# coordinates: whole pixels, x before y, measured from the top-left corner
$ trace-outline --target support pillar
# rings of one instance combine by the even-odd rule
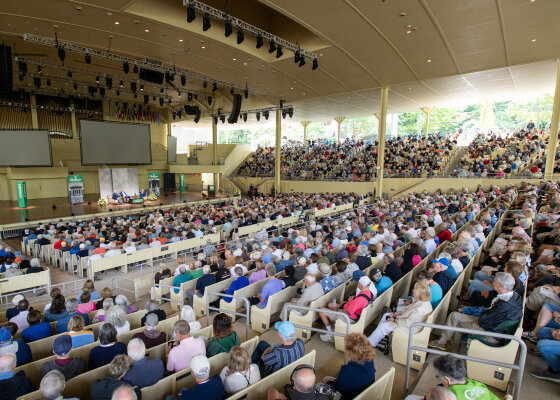
[[[308,124],[312,121],[302,121],[300,122],[304,129],[303,132],[303,143],[305,146],[306,140],[306,132]]]
[[[381,89],[381,109],[379,115],[378,140],[379,143],[378,148],[377,170],[376,189],[376,198],[382,198],[383,180],[384,161],[385,149],[386,122],[387,116],[388,90],[389,88],[385,87]]]
[[[32,127],[34,129],[39,129],[38,118],[37,111],[36,98],[34,94],[31,94],[30,97],[31,107]]]
[[[428,136],[429,126],[429,120],[430,114],[437,108],[435,107],[422,107],[421,110],[425,115],[426,116],[425,127],[425,136]]]
[[[110,100],[104,99],[102,100],[102,104],[103,120],[106,121],[111,121],[110,104]]]
[[[217,167],[217,117],[212,117],[212,133],[213,155],[213,164],[216,169]],[[218,192],[220,185],[219,178],[220,174],[218,173],[214,173],[213,176],[214,180],[214,184],[216,192]]]
[[[483,133],[486,129],[488,115],[488,111],[493,105],[495,101],[494,100],[490,101],[486,99],[484,103],[479,103],[479,104],[481,108],[481,130]]]
[[[281,133],[281,109],[279,108],[275,111],[276,117],[276,122],[275,145],[275,164],[274,185],[276,194],[281,192],[280,188],[281,174],[281,138],[282,140]]]
[[[340,132],[341,124],[345,119],[345,117],[341,116],[337,117],[334,118],[334,119],[337,123],[337,140],[340,144]]]
[[[545,179],[552,179],[554,170],[556,150],[558,142],[559,116],[560,112],[560,60],[557,60],[557,69],[558,67],[555,93],[553,103],[553,107],[550,126],[550,134],[548,143],[546,164],[545,169]]]
[[[72,135],[72,139],[74,140],[78,140],[77,125],[76,116],[74,108],[72,108],[71,115],[71,119]]]

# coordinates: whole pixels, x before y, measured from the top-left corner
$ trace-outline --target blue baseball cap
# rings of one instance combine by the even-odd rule
[[[278,321],[280,322],[276,322],[274,326],[284,338],[291,338],[295,337],[295,329],[292,323],[288,321]]]
[[[357,270],[353,272],[353,275],[352,280],[357,282],[361,279],[360,278],[364,276],[364,274],[361,270]]]
[[[6,345],[11,343],[12,336],[11,335],[11,331],[6,327],[2,327],[4,328],[0,328],[0,347],[2,347]]]
[[[443,257],[442,257],[438,259],[432,259],[430,260],[434,263],[439,263],[447,267],[449,267],[449,262],[447,258]]]

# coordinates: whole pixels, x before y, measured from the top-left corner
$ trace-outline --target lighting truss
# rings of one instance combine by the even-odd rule
[[[224,22],[231,22],[231,24],[239,29],[241,29],[246,33],[250,33],[256,37],[260,35],[264,39],[268,41],[273,41],[277,45],[281,45],[283,49],[285,49],[295,52],[299,50],[300,57],[307,58],[312,61],[318,58],[314,53],[301,48],[296,44],[287,41],[239,19],[219,10],[209,6],[197,0],[183,0],[183,5],[186,7],[191,6],[200,13],[209,15],[213,19]]]
[[[294,109],[296,108],[292,105],[285,105],[281,106],[274,106],[255,109],[246,110],[242,110],[240,111],[240,115],[244,114],[245,113],[250,114],[254,114],[266,112],[270,112],[278,110],[289,109]],[[215,113],[216,114],[211,114],[212,117],[217,117],[221,115],[228,115],[232,113],[230,112],[222,112],[221,114]]]
[[[135,64],[141,67],[166,73],[181,75],[185,75],[187,78],[202,81],[216,82],[217,85],[224,87],[233,88],[237,90],[244,90],[245,86],[232,83],[216,79],[206,76],[174,68],[165,67],[162,62],[147,59],[141,60],[112,53],[93,49],[72,43],[32,34],[28,33],[24,33],[24,41],[46,46],[63,48],[74,53],[83,54],[88,54],[92,57],[107,60],[118,63],[128,63],[131,65]],[[249,89],[252,94],[260,93],[254,89]]]

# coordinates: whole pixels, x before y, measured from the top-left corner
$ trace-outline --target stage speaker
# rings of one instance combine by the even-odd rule
[[[159,84],[163,84],[164,77],[164,73],[158,71],[146,69],[144,68],[140,68],[139,75],[139,79],[142,80],[153,83]]]
[[[11,92],[13,88],[13,79],[12,58],[12,54],[11,47],[2,44],[0,47],[0,96],[8,96]]]
[[[230,124],[237,123],[241,108],[242,98],[241,94],[234,94],[233,97],[233,105],[232,110],[228,118],[228,123]]]
[[[176,188],[175,178],[175,174],[173,173],[164,173],[164,189],[175,190]]]

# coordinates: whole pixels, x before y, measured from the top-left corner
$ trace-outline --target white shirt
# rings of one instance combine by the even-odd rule
[[[307,267],[307,272],[311,274],[317,274],[318,272],[318,267],[317,263],[312,263],[308,266]]]
[[[437,247],[437,245],[434,240],[434,239],[430,238],[432,239],[425,240],[424,245],[425,243],[426,252],[429,254],[433,252]]]
[[[222,370],[220,376],[224,385],[225,392],[229,395],[234,394],[242,390],[260,380],[260,372],[258,366],[255,364],[251,364],[249,369],[247,373],[245,374],[237,371],[229,375],[225,375],[229,369],[226,365]]]
[[[439,225],[442,221],[442,217],[438,214],[436,214],[436,216],[435,214],[433,218],[434,226],[435,226]]]
[[[134,246],[128,246],[130,247],[126,247],[125,250],[126,253],[129,254],[136,251],[136,247]]]
[[[451,263],[451,265],[456,272],[457,276],[463,271],[463,264],[457,259],[453,259]]]
[[[122,254],[120,249],[113,249],[106,252],[104,257],[106,258]]]
[[[235,277],[235,270],[237,267],[241,267],[243,270],[243,274],[247,273],[248,272],[247,267],[241,264],[237,264],[230,268],[230,275],[231,277]]]
[[[91,256],[87,259],[87,267],[90,267],[91,265],[92,260],[101,259],[102,257],[102,255],[100,254],[95,254]]]
[[[116,331],[117,331],[117,335],[121,334],[122,333],[130,331],[130,325],[129,321],[126,321],[125,325],[119,328],[120,327],[115,327]]]

